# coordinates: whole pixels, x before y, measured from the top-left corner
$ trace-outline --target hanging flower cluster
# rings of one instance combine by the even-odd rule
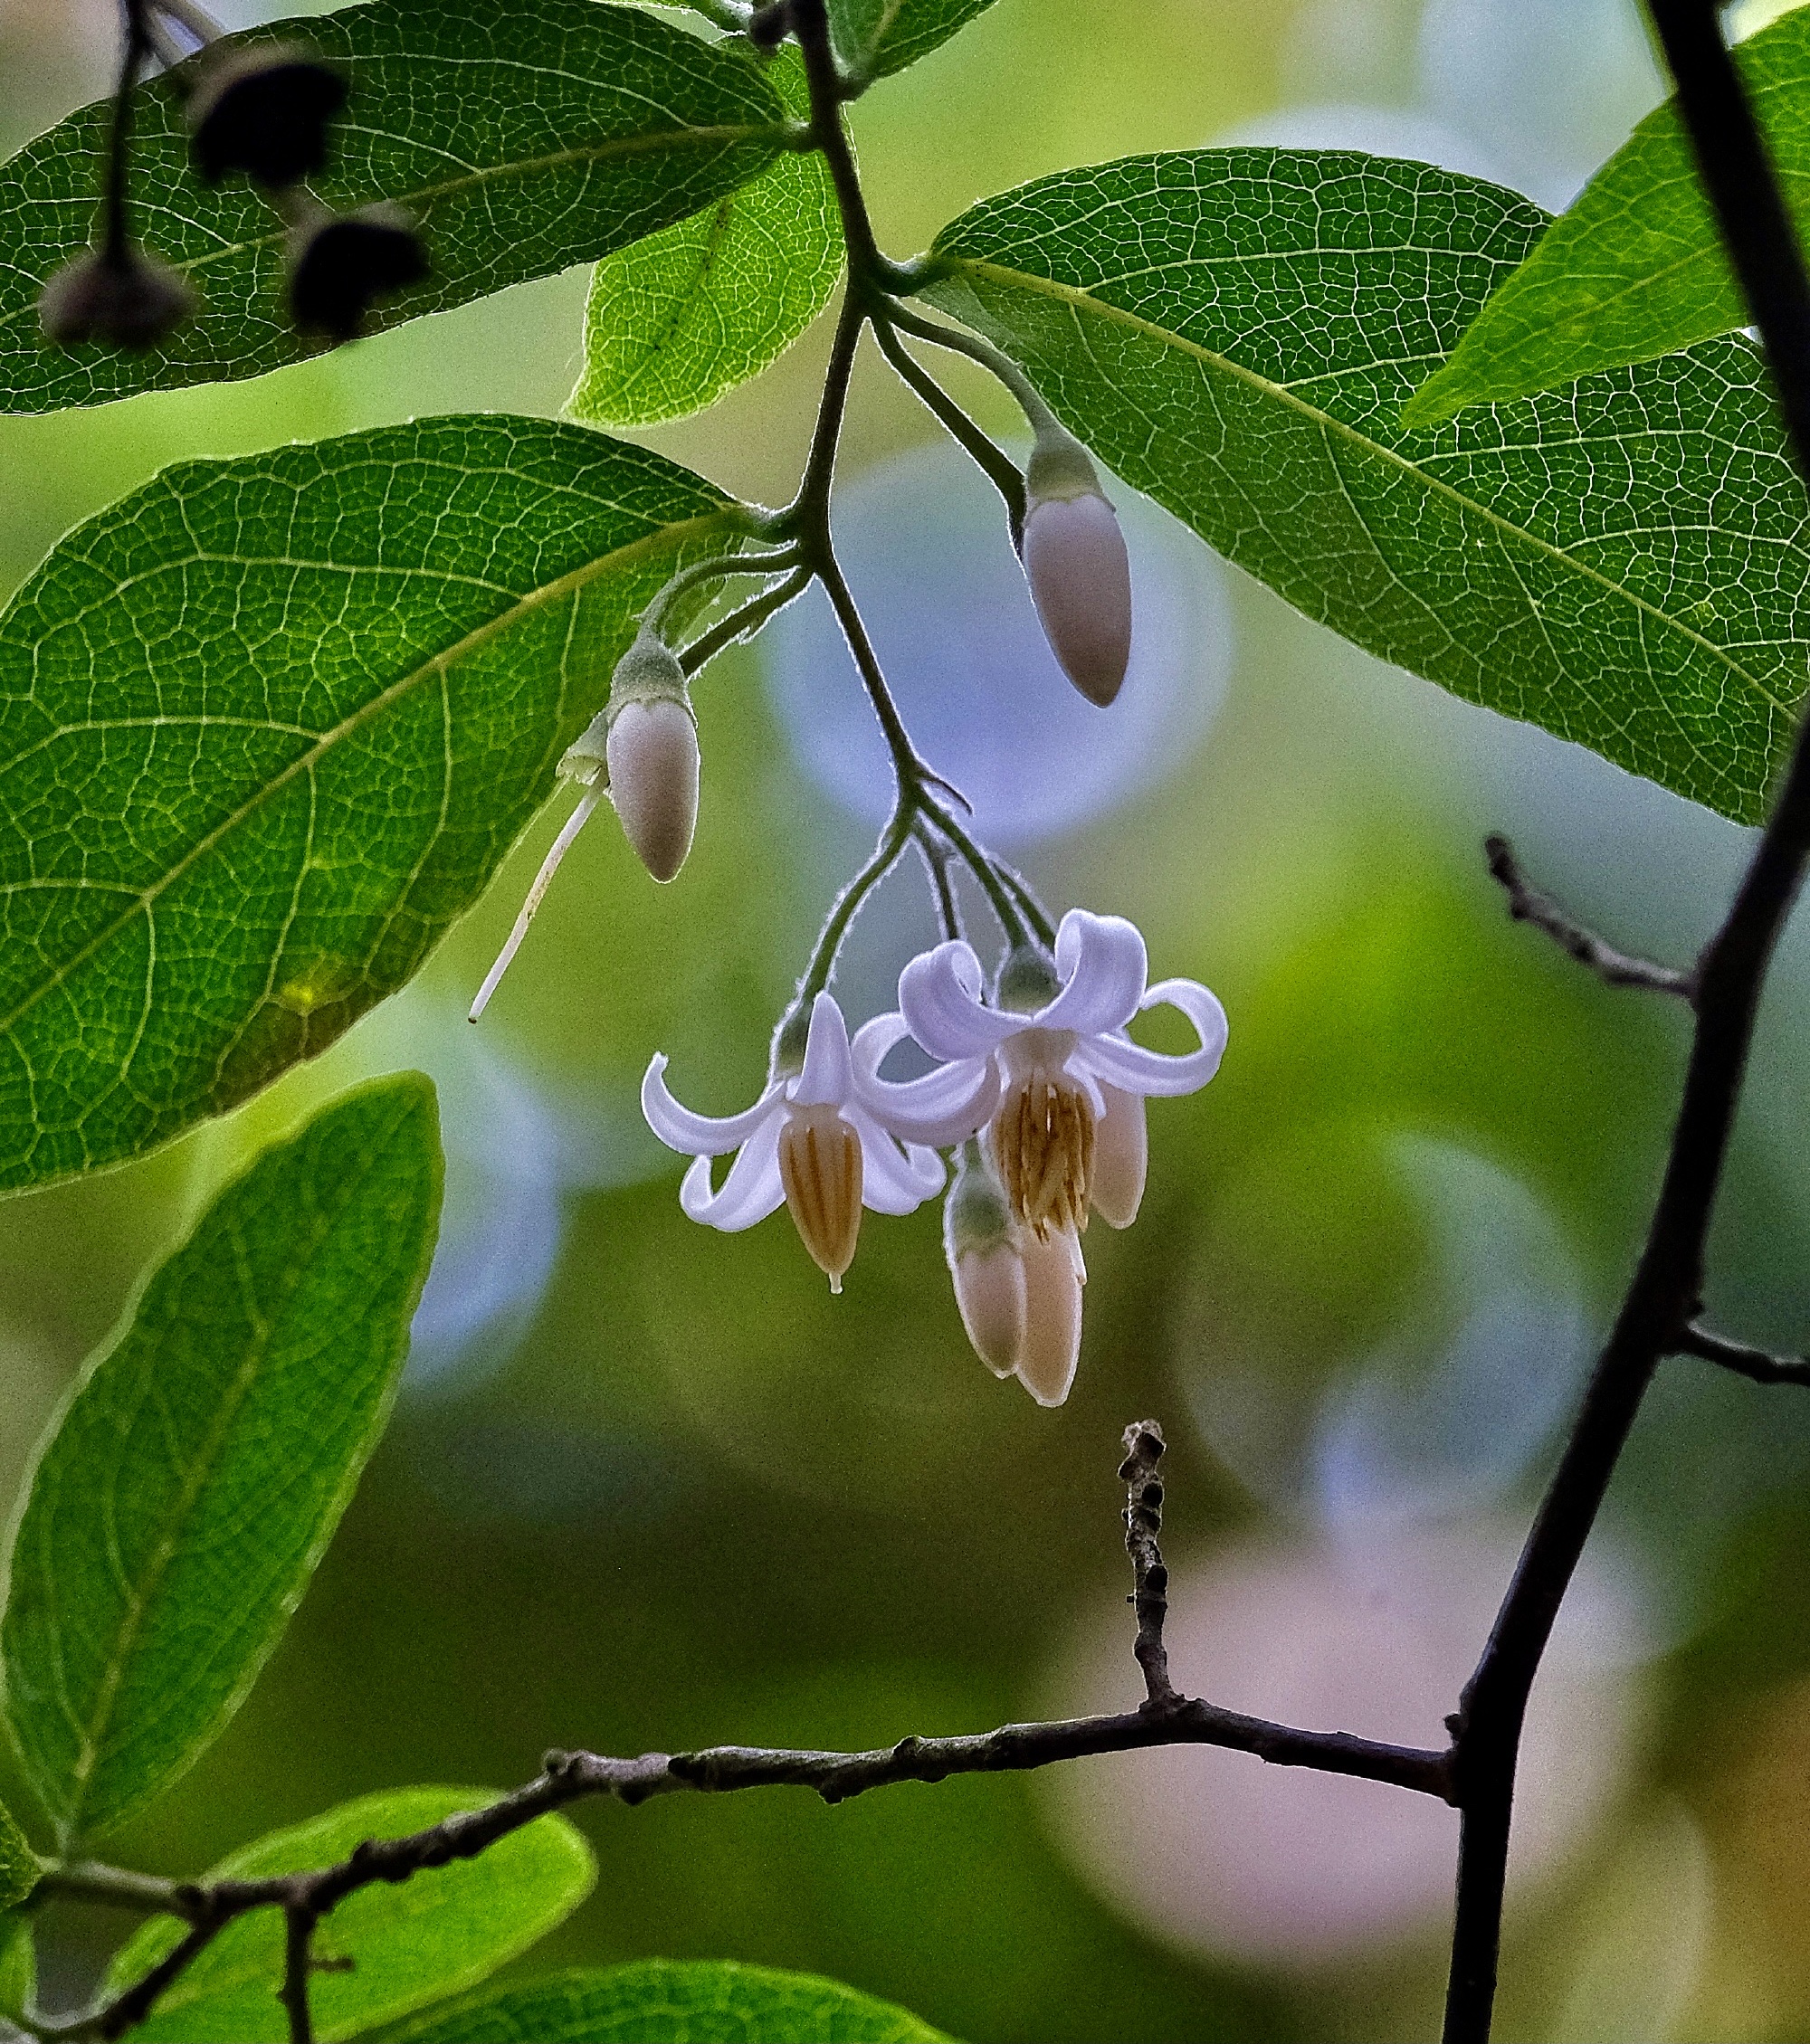
[[[665,1084],[665,1056],[653,1057],[641,1089],[644,1115],[663,1143],[694,1158],[680,1193],[691,1218],[734,1232],[786,1204],[806,1248],[837,1290],[855,1255],[862,1205],[882,1213],[907,1213],[945,1186],[941,1148],[960,1148],[945,1220],[946,1249],[964,1322],[977,1354],[999,1376],[1017,1375],[1041,1404],[1060,1405],[1070,1391],[1079,1354],[1085,1269],[1080,1240],[1092,1211],[1119,1229],[1136,1219],[1146,1174],[1145,1098],[1193,1093],[1215,1076],[1227,1039],[1220,1002],[1197,982],[1173,978],[1149,987],[1145,939],[1129,920],[1072,910],[1062,919],[1052,959],[1026,946],[1009,951],[989,1001],[978,956],[966,940],[949,940],[911,960],[900,975],[898,1010],[872,1018],[850,1040],[841,1008],[827,991],[815,993],[801,1057],[791,1069],[782,1029],[768,1087],[744,1114],[715,1119],[685,1109]],[[1198,1048],[1184,1055],[1160,1054],[1132,1042],[1126,1027],[1141,1009],[1174,1006],[1195,1028]],[[939,1064],[925,1077],[897,1082],[880,1076],[886,1056],[908,1037]],[[736,1153],[721,1187],[712,1185],[712,1159]]]

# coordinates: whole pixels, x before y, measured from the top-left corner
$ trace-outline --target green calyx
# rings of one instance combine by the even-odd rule
[[[1034,943],[1023,942],[1014,945],[1002,960],[996,981],[995,998],[997,1007],[1016,1013],[1032,1013],[1049,1004],[1062,987],[1048,953]]]
[[[643,632],[635,639],[614,669],[608,704],[563,755],[557,770],[562,777],[589,787],[602,778],[607,785],[607,740],[614,723],[627,707],[662,699],[678,702],[696,725],[686,678],[677,655],[658,636]]]
[[[947,1257],[952,1267],[967,1255],[986,1254],[1013,1242],[1015,1231],[1005,1192],[976,1141],[970,1138],[960,1150],[954,1178],[945,1202],[944,1233]]]
[[[1081,442],[1048,415],[1038,424],[1034,444],[1026,470],[1027,498],[1033,509],[1041,502],[1072,500],[1085,496],[1104,496],[1092,461]]]

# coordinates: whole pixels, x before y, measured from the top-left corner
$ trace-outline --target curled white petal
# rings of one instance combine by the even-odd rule
[[[958,939],[948,941],[910,961],[901,973],[899,984],[900,1008],[916,1041],[930,1055],[949,1063],[985,1056],[1023,1025],[1023,1018],[985,1007],[978,997],[984,981],[979,959],[969,944]]]
[[[1142,934],[1126,918],[1072,909],[1064,916],[1057,932],[1056,962],[1062,991],[1034,1018],[1040,1027],[1071,1030],[1088,1036],[1122,1028],[1138,1011],[1147,985],[1148,955]]]
[[[942,1189],[946,1171],[936,1151],[914,1145],[903,1151],[880,1124],[858,1104],[843,1110],[861,1138],[863,1159],[863,1203],[873,1211],[891,1215],[905,1215]]]
[[[884,1127],[907,1143],[946,1147],[963,1141],[989,1120],[997,1105],[1000,1083],[996,1067],[990,1058],[961,1060],[912,1080],[889,1081],[878,1077],[878,1068],[891,1050],[910,1032],[902,1013],[896,1011],[872,1019],[857,1032],[852,1047],[855,1097]]]
[[[841,1106],[849,1098],[853,1085],[850,1044],[844,1019],[834,997],[826,992],[819,992],[814,999],[807,1034],[804,1067],[787,1089],[787,1098],[796,1104]]]
[[[779,1088],[770,1087],[752,1107],[737,1116],[712,1118],[688,1110],[672,1097],[662,1076],[669,1060],[664,1053],[655,1053],[644,1076],[641,1091],[643,1111],[654,1134],[669,1146],[683,1154],[700,1156],[719,1155],[738,1148],[755,1133],[778,1097]]]
[[[778,1139],[786,1117],[782,1109],[775,1108],[741,1147],[720,1189],[712,1191],[710,1157],[700,1155],[687,1171],[681,1185],[681,1206],[689,1218],[725,1231],[738,1231],[756,1224],[776,1210],[786,1197],[778,1164]]]
[[[1099,1036],[1081,1044],[1078,1056],[1100,1081],[1130,1093],[1171,1097],[1192,1093],[1206,1084],[1217,1072],[1227,1041],[1227,1023],[1223,1006],[1208,989],[1188,979],[1170,979],[1149,989],[1139,1006],[1172,1005],[1187,1017],[1200,1040],[1196,1051],[1173,1056],[1148,1050],[1121,1036]]]

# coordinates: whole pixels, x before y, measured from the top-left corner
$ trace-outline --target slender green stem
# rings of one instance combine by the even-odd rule
[[[34,1894],[46,1898],[61,1898],[114,1906],[142,1913],[187,1916],[187,1889],[176,1881],[90,1860],[52,1862],[45,1868]]]
[[[875,312],[872,322],[875,339],[895,371],[988,478],[1005,503],[1014,548],[1021,548],[1026,499],[1024,478],[1016,465],[985,433],[967,414],[903,347],[890,318]]]
[[[750,635],[810,585],[813,577],[810,570],[799,566],[784,582],[746,602],[680,654],[681,666],[688,678],[699,672],[711,659],[738,639]]]
[[[942,935],[945,940],[959,939],[963,935],[958,905],[954,890],[950,870],[950,856],[946,847],[938,843],[933,832],[919,819],[912,829],[929,876]]]
[[[816,995],[827,987],[842,944],[866,898],[896,864],[912,834],[913,809],[909,800],[901,800],[886,824],[871,859],[841,891],[824,921],[791,1008],[780,1025],[779,1038],[786,1036],[788,1023],[801,1016],[806,1017]]]
[[[996,859],[993,862],[1002,879],[1019,904],[1041,940],[1047,947],[1053,948],[1055,938],[1055,927],[1034,891],[1016,870]]]
[[[919,797],[919,811],[932,828],[941,834],[972,871],[1009,942],[1017,945],[1031,943],[1034,934],[995,860],[980,848],[945,806],[925,793]]]
[[[643,629],[662,632],[669,609],[679,597],[703,582],[731,577],[769,575],[793,569],[800,566],[798,549],[789,547],[769,555],[752,556],[739,555],[718,556],[694,564],[674,575],[652,601],[643,614]]]
[[[994,346],[979,337],[922,318],[892,301],[873,317],[939,347],[966,356],[988,370],[1011,394],[1025,414],[1034,433],[1052,428],[1062,430],[1052,411],[1016,364]]]

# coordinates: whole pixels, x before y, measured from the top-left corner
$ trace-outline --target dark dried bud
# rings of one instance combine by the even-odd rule
[[[129,251],[118,259],[96,250],[69,263],[51,279],[39,296],[40,318],[46,337],[60,347],[95,342],[138,352],[155,347],[194,312],[196,301],[194,292],[174,270],[140,252]]]
[[[229,52],[208,64],[188,101],[192,154],[200,176],[214,184],[242,171],[266,186],[282,187],[324,169],[328,159],[328,126],[347,102],[348,85],[341,74],[299,45],[279,44]]]
[[[425,251],[406,214],[399,208],[380,204],[345,216],[328,216],[302,231],[293,244],[289,287],[290,304],[295,325],[302,330],[324,332],[338,343],[356,337],[375,301],[422,280],[430,273]]]

